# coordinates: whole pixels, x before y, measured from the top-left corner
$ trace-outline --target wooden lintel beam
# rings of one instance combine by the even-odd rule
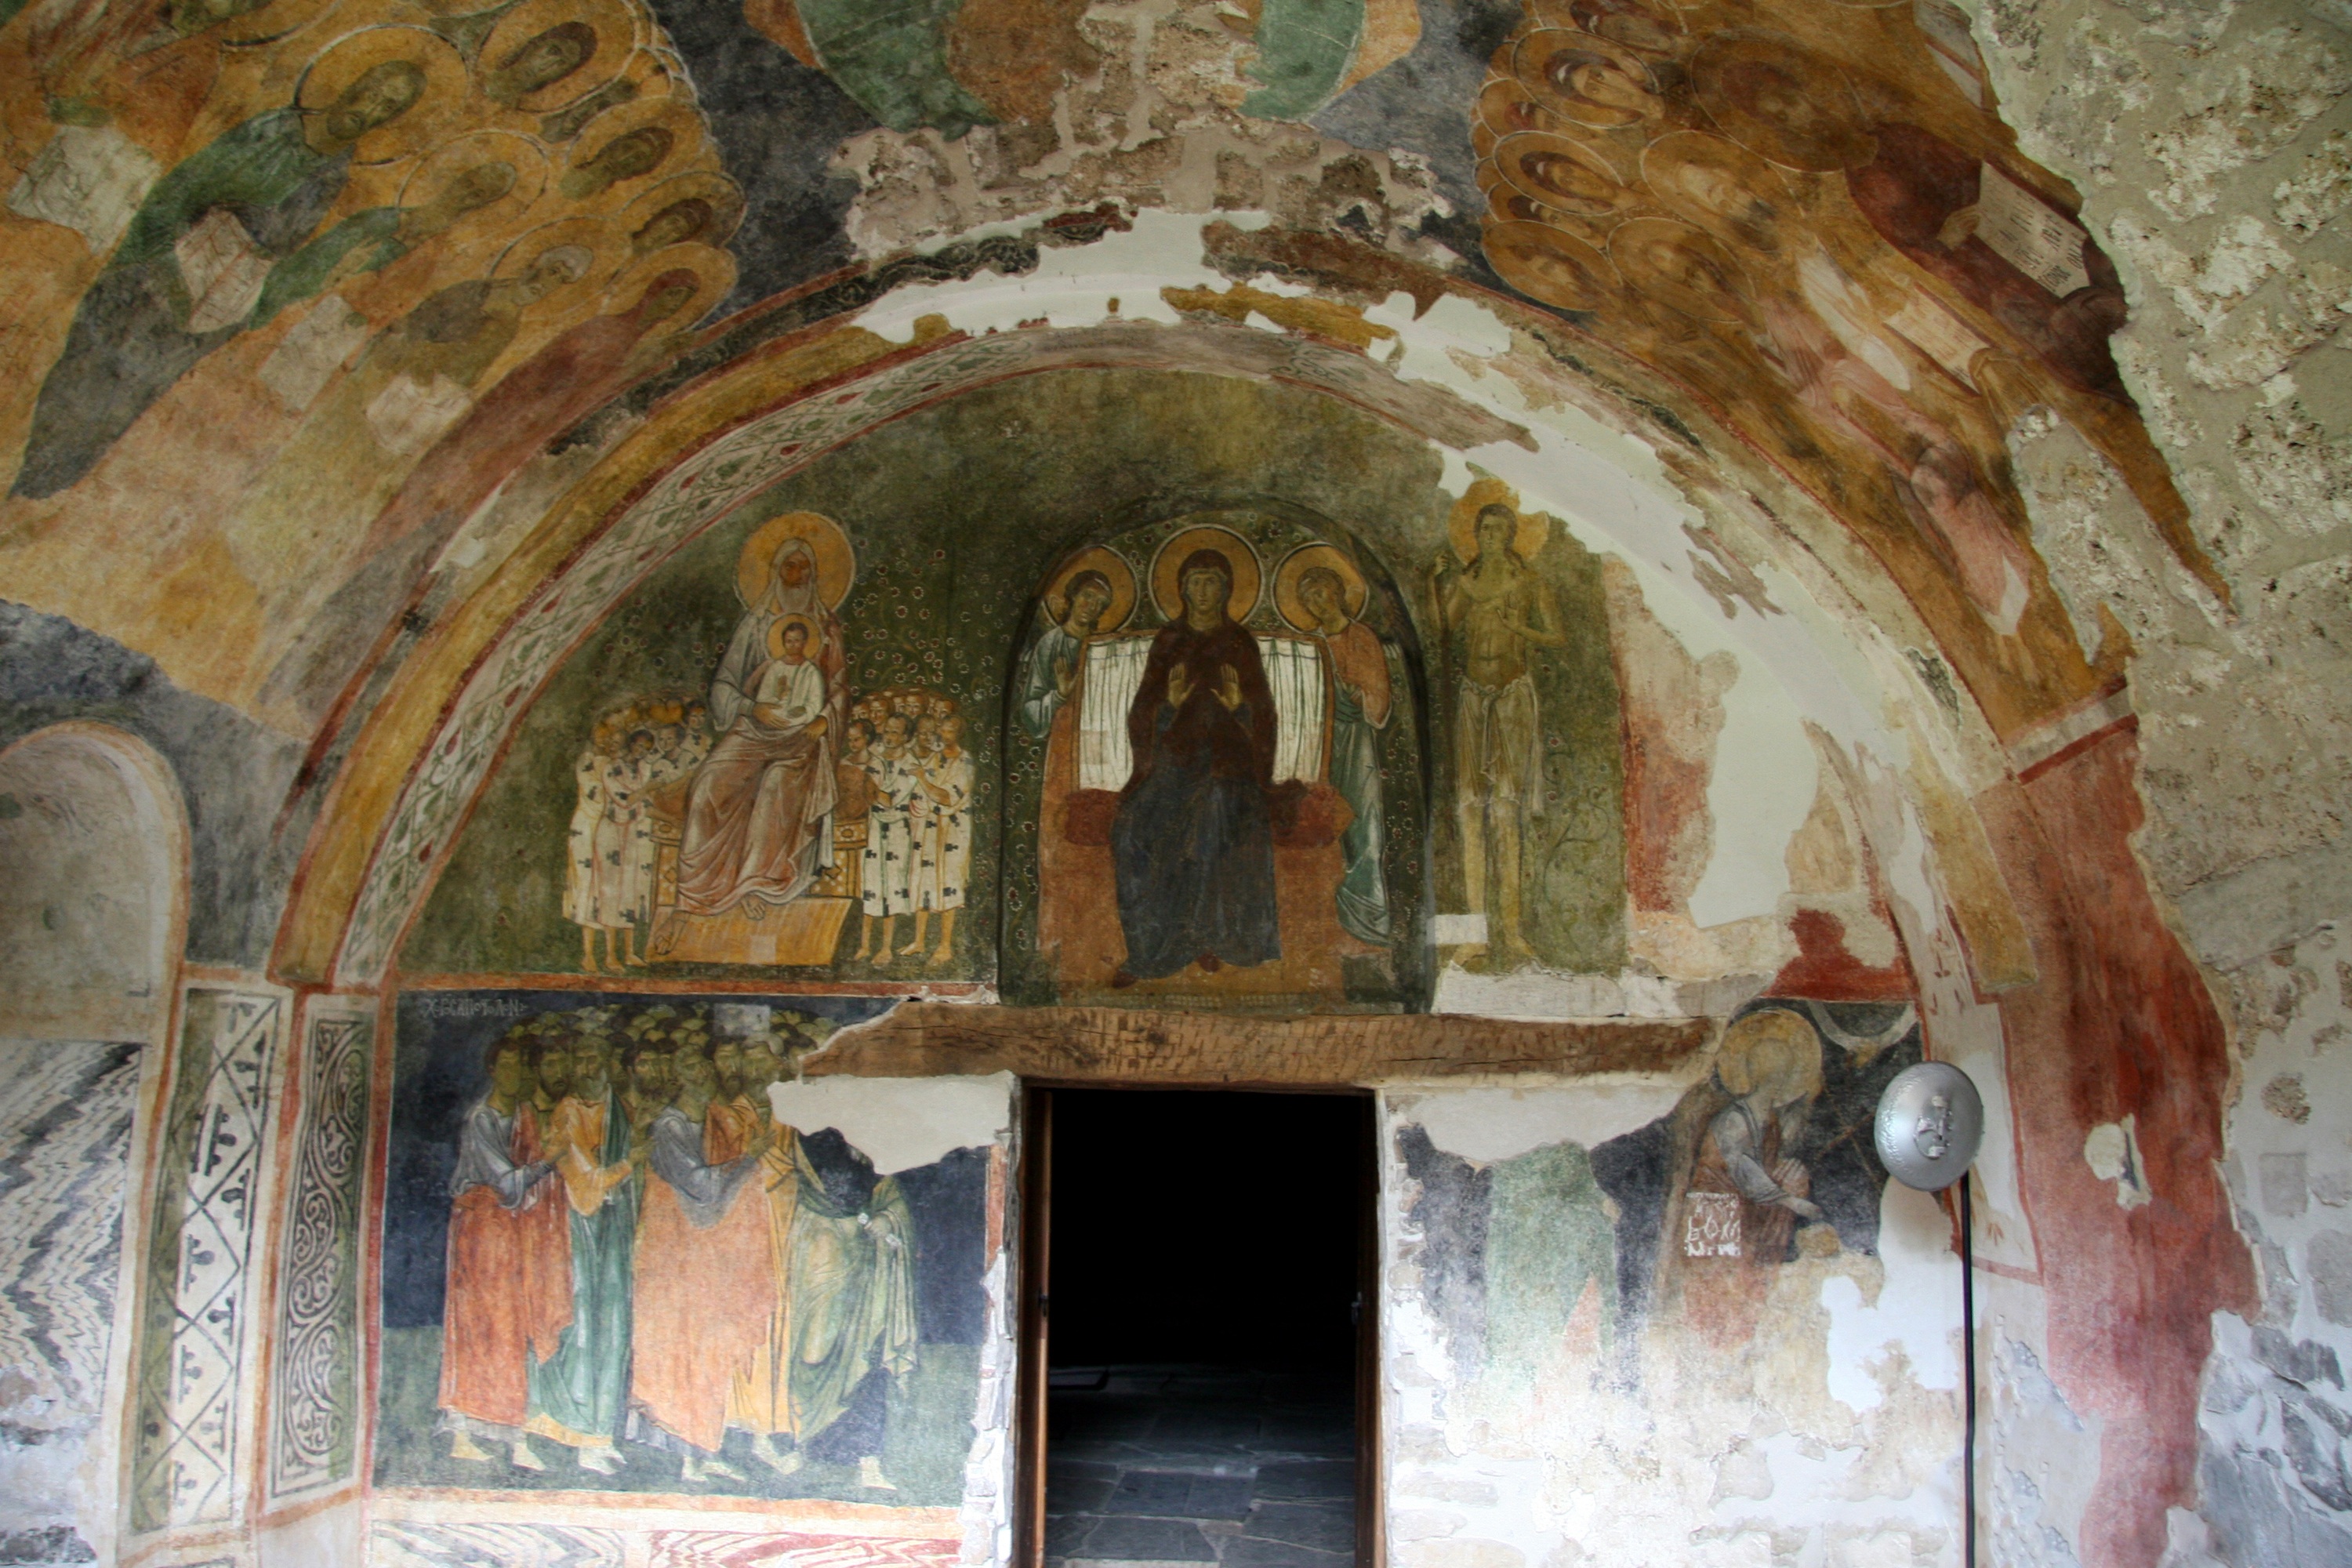
[[[1713,1026],[1706,1020],[1637,1020],[1549,1023],[1423,1015],[1286,1018],[1104,1008],[1010,1008],[908,1002],[870,1024],[845,1032],[803,1064],[810,1076],[919,1077],[1008,1072],[1049,1081],[1177,1085],[1340,1085],[1402,1079],[1522,1073],[1567,1074],[1671,1070],[1705,1045]]]

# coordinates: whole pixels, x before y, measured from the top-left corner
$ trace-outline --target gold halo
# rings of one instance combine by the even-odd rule
[[[1041,598],[1048,616],[1058,625],[1067,615],[1066,585],[1074,576],[1088,569],[1101,574],[1110,584],[1112,596],[1095,629],[1099,633],[1113,633],[1125,625],[1131,615],[1139,594],[1133,569],[1124,557],[1102,545],[1091,545],[1075,553],[1055,571]]]
[[[621,0],[525,0],[498,19],[484,40],[475,63],[487,99],[488,76],[507,55],[557,25],[575,21],[589,24],[596,37],[595,52],[580,68],[547,87],[522,96],[513,107],[516,111],[534,116],[557,111],[618,77],[639,42],[636,18]]]
[[[1728,176],[1741,191],[1763,205],[1776,220],[1791,216],[1794,205],[1784,178],[1770,163],[1730,142],[1699,131],[1680,131],[1657,138],[1642,153],[1642,177],[1654,198],[1667,211],[1729,244],[1768,254],[1779,251],[1780,237],[1761,227],[1748,215],[1728,213],[1693,192],[1681,175],[1685,170],[1710,170]]]
[[[1743,1099],[1760,1090],[1769,1091],[1772,1103],[1780,1104],[1803,1094],[1818,1093],[1822,1085],[1821,1039],[1811,1025],[1786,1008],[1771,1007],[1746,1015],[1727,1028],[1718,1048],[1715,1074],[1727,1092]]]
[[[1643,297],[1697,321],[1729,322],[1748,319],[1751,287],[1743,269],[1720,242],[1696,226],[1664,217],[1643,217],[1628,221],[1612,235],[1608,253],[1628,287]],[[1716,287],[1691,284],[1683,274],[1693,263],[1715,279]],[[1661,249],[1673,253],[1681,266],[1672,272],[1658,263]]]
[[[1522,223],[1539,225],[1594,247],[1603,245],[1612,220],[1562,213],[1535,202],[1496,177],[1488,183],[1487,196],[1492,224]]]
[[[1201,525],[1182,531],[1163,542],[1154,558],[1150,574],[1154,600],[1163,615],[1172,621],[1183,613],[1180,578],[1182,563],[1199,549],[1213,549],[1225,557],[1233,574],[1227,606],[1228,617],[1236,622],[1245,622],[1259,605],[1264,573],[1255,550],[1234,531],[1217,525]]]
[[[828,609],[837,609],[848,592],[856,572],[854,548],[839,524],[819,513],[803,511],[781,515],[762,524],[750,535],[739,557],[736,583],[739,598],[747,607],[755,607],[767,598],[776,555],[787,542],[797,539],[807,544],[816,560],[819,597]]]
[[[1311,568],[1321,567],[1333,571],[1342,582],[1344,608],[1351,622],[1360,618],[1368,595],[1368,585],[1354,562],[1337,547],[1324,542],[1313,542],[1295,548],[1277,566],[1275,578],[1275,603],[1281,618],[1297,631],[1310,632],[1319,630],[1319,622],[1307,611],[1298,595],[1298,582]]]
[[[1861,104],[1849,79],[1832,60],[1785,34],[1736,28],[1707,38],[1692,56],[1689,68],[1695,99],[1723,134],[1748,150],[1784,168],[1823,174],[1860,166],[1874,156],[1875,140],[1865,127]],[[1795,98],[1811,106],[1825,123],[1801,127],[1761,113],[1740,100],[1743,80],[1767,74],[1779,78]]]
[[[1648,5],[1640,0],[1533,0],[1528,12],[1539,27],[1577,29],[1633,51],[1664,58],[1676,56],[1687,43],[1687,30],[1672,5]],[[1639,41],[1622,35],[1633,30],[1613,20],[1629,15],[1655,26],[1655,37]],[[1874,0],[1874,3],[1900,4],[1904,0]]]
[[[617,225],[633,246],[636,232],[667,207],[687,200],[700,199],[710,205],[715,218],[710,228],[682,242],[723,247],[731,237],[744,213],[745,200],[739,185],[721,173],[698,171],[664,180],[629,202],[617,216]]]
[[[1542,28],[1525,34],[1512,51],[1511,72],[1539,107],[1575,124],[1599,130],[1616,130],[1661,118],[1665,108],[1648,67],[1637,54],[1580,29]],[[1641,110],[1617,108],[1563,89],[1550,73],[1568,56],[1580,56],[1612,64],[1645,89],[1651,108]]]
[[[618,84],[631,88],[631,94],[616,102],[602,102],[580,120],[568,137],[548,132],[546,138],[551,147],[570,147],[593,130],[605,116],[629,105],[667,101],[674,98],[677,81],[669,67],[642,45],[627,54],[613,75],[594,90],[601,93]],[[592,94],[583,94],[550,113],[530,117],[534,132],[546,129],[549,119],[576,111]]]
[[[638,258],[617,273],[605,291],[602,312],[617,315],[635,308],[649,285],[664,273],[678,269],[695,274],[697,290],[683,308],[653,328],[656,331],[677,331],[692,328],[733,289],[737,278],[737,266],[731,254],[700,243],[668,246]]]
[[[480,131],[441,144],[416,164],[401,185],[397,205],[406,209],[436,197],[455,175],[486,162],[505,162],[516,171],[515,184],[504,196],[461,217],[447,234],[488,227],[505,228],[526,215],[544,190],[548,180],[547,159],[539,145],[530,138],[501,131]]]
[[[1499,502],[1510,508],[1518,520],[1511,548],[1522,561],[1532,562],[1549,540],[1549,519],[1541,513],[1530,514],[1521,510],[1515,491],[1496,479],[1476,479],[1451,509],[1448,517],[1448,534],[1456,558],[1467,566],[1476,557],[1475,521],[1478,513],[1490,504]]]
[[[1628,207],[1641,204],[1641,195],[1628,186],[1623,177],[1595,150],[1571,138],[1540,132],[1524,132],[1505,138],[1496,146],[1492,160],[1505,183],[1538,205],[1580,217],[1601,218],[1622,216]],[[1565,162],[1600,179],[1617,197],[1599,205],[1592,197],[1557,188],[1543,179],[1539,171],[1554,161]]]
[[[594,116],[571,143],[564,177],[583,169],[610,143],[638,130],[657,126],[671,132],[672,146],[656,167],[583,197],[565,197],[583,211],[605,214],[622,209],[659,181],[684,173],[707,148],[703,119],[688,102],[673,94],[657,97],[643,97]]]
[[[576,307],[596,298],[613,274],[623,251],[624,238],[608,220],[586,217],[569,217],[534,228],[511,242],[494,264],[491,276],[497,279],[521,279],[542,255],[562,246],[577,246],[590,253],[590,267],[575,280],[559,287],[530,307],[534,315],[568,314]]]
[[[239,16],[230,18],[211,30],[214,37],[227,45],[251,45],[284,37],[331,11],[341,0],[272,0]]]
[[[1497,275],[1514,289],[1541,302],[1562,309],[1584,311],[1598,310],[1617,294],[1614,269],[1604,253],[1549,226],[1528,220],[1488,224],[1483,235],[1485,255]]]
[[[1570,129],[1570,124],[1536,101],[1527,89],[1509,76],[1497,76],[1487,80],[1477,100],[1474,132],[1484,132],[1489,144],[1502,138],[1526,131],[1562,132]]]
[[[822,630],[811,617],[795,614],[780,617],[771,622],[766,639],[766,647],[771,658],[781,659],[782,656],[782,634],[790,626],[798,625],[804,628],[805,637],[804,648],[814,649],[822,644]]]
[[[462,60],[447,42],[426,29],[406,26],[378,26],[348,34],[325,48],[304,68],[293,97],[296,107],[313,113],[330,105],[369,68],[394,59],[409,58],[425,70],[425,87],[416,102],[391,121],[362,136],[352,151],[355,164],[397,163],[441,142],[457,128],[471,94]]]

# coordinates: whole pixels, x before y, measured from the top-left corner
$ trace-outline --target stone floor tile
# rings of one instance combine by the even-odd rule
[[[1223,1542],[1219,1560],[1223,1568],[1347,1568],[1353,1563],[1352,1552],[1326,1552],[1284,1542],[1273,1542],[1244,1536]]]
[[[1122,1478],[1107,1504],[1097,1510],[1108,1514],[1130,1514],[1184,1519],[1240,1519],[1251,1510],[1252,1479],[1244,1476],[1207,1476],[1183,1472],[1136,1470]]]
[[[1244,1520],[1244,1530],[1245,1536],[1324,1551],[1353,1552],[1356,1530],[1353,1503],[1274,1502],[1256,1503]]]
[[[1215,1553],[1196,1525],[1182,1520],[1110,1516],[1098,1521],[1086,1539],[1085,1557],[1125,1563],[1143,1562],[1214,1562]]]
[[[1287,1461],[1260,1466],[1257,1472],[1255,1496],[1265,1500],[1291,1500],[1318,1499],[1353,1500],[1356,1494],[1356,1468],[1352,1460],[1321,1459]]]
[[[1058,1477],[1049,1474],[1045,1496],[1045,1505],[1049,1516],[1098,1514],[1113,1511],[1151,1511],[1129,1510],[1115,1510],[1108,1507],[1118,1483],[1110,1478]]]

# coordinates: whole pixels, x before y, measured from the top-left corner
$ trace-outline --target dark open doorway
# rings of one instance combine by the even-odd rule
[[[1339,1568],[1373,1560],[1374,1316],[1372,1102],[1363,1095],[1040,1089],[1031,1096],[1028,1366],[1050,1369],[1026,1388],[1026,1562],[1053,1568],[1092,1563],[1190,1562],[1241,1568]]]

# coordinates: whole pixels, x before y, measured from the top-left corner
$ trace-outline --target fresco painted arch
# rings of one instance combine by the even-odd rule
[[[1601,417],[1628,433],[1658,427],[1593,367],[1559,378],[1570,416],[1520,424],[1525,404],[1398,375],[1372,360],[1287,334],[1143,322],[959,337],[937,323],[824,399],[792,399],[747,420],[737,411],[758,404],[757,373],[690,389],[614,452],[455,617],[448,637],[406,668],[361,734],[356,762],[336,788],[391,807],[374,850],[351,838],[366,822],[337,818],[333,834],[313,847],[286,938],[295,969],[340,946],[345,975],[374,973],[454,841],[454,830],[546,675],[596,626],[615,596],[646,581],[677,539],[694,537],[847,439],[933,405],[956,388],[1065,365],[1110,363],[1248,373],[1315,387],[1383,416],[1445,504],[1433,512],[1427,488],[1414,496],[1408,559],[1434,554],[1448,532],[1444,511],[1463,497],[1465,453],[1513,480],[1528,503],[1576,494],[1560,533],[1664,563],[1663,591],[1712,605],[1726,563],[1748,572],[1724,540],[1766,563],[1769,546],[1738,531],[1749,514],[1729,496],[1707,504],[1705,522],[1641,474],[1658,472],[1644,448],[1586,422]],[[1875,700],[1859,701],[1812,646],[1829,627],[1779,613],[1809,592],[1859,593],[1895,640],[1933,647],[1925,627],[1909,627],[1903,597],[1848,556],[1834,587],[1801,555],[1792,564],[1812,585],[1756,579],[1758,616],[1700,610],[1836,734],[1874,731]],[[1475,341],[1475,321],[1440,309],[1406,335],[1443,351]],[[1774,475],[1726,441],[1714,483],[1774,487]],[[1906,684],[1922,679],[1899,658],[1872,657],[1878,679]],[[1057,557],[1042,553],[1011,596],[1025,599]],[[1792,525],[1805,523],[1805,499],[1783,488],[1772,490]],[[1015,279],[990,279],[971,289],[979,301],[1024,289]],[[338,885],[358,898],[348,925],[332,911]],[[425,689],[454,676],[460,681],[446,710]],[[1709,479],[1678,464],[1675,477],[1706,495]],[[1075,544],[1099,525],[1097,514],[1062,535]],[[866,318],[894,331],[896,308]],[[615,512],[597,498],[635,496]],[[732,582],[732,555],[710,580]],[[404,733],[397,756],[376,749]]]
[[[1042,370],[912,410],[760,489],[685,542],[563,651],[502,748],[400,965],[406,973],[575,973],[775,980],[778,974],[891,988],[1034,984],[997,953],[999,894],[1035,886],[1036,752],[1052,715],[1024,710],[1033,599],[1073,542],[1144,555],[1153,603],[1122,605],[1121,626],[1142,633],[1168,620],[1188,542],[1222,541],[1250,599],[1234,618],[1264,641],[1286,704],[1285,763],[1267,787],[1282,825],[1290,948],[1307,967],[1258,974],[1227,998],[1316,996],[1318,1005],[1423,1006],[1428,994],[1426,719],[1420,651],[1429,584],[1391,574],[1444,530],[1443,463],[1420,439],[1328,396],[1234,376],[1094,367]],[[1573,670],[1540,671],[1567,746],[1559,782],[1589,818],[1615,822],[1616,731],[1596,572],[1588,553],[1549,523],[1539,561],[1580,629]],[[1617,963],[1622,879],[1612,833],[1580,852],[1593,929],[1553,962],[1595,969]],[[697,463],[698,475],[729,468],[724,454]],[[1089,969],[1067,992],[1106,988]],[[1036,950],[1024,925],[1017,963]]]

